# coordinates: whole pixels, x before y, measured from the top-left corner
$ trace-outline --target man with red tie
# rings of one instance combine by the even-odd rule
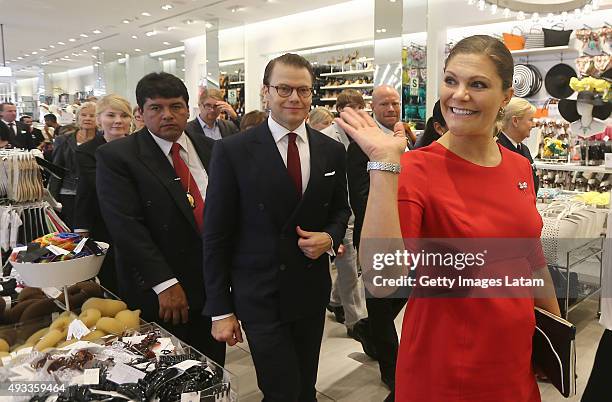
[[[331,286],[329,271],[330,256],[337,252],[344,236],[350,212],[347,200],[344,145],[305,125],[305,119],[311,106],[314,75],[310,63],[299,55],[285,54],[269,62],[264,73],[264,95],[270,107],[270,118],[251,129],[248,135],[234,135],[216,142],[211,160],[208,194],[204,218],[204,277],[207,295],[204,313],[213,319],[212,331],[214,338],[232,345],[242,341],[241,323],[245,330],[256,371],[258,384],[267,402],[316,401],[315,387],[326,306],[329,301]]]
[[[113,239],[120,295],[130,307],[142,309],[142,318],[147,321],[156,321],[178,337],[223,366],[225,358],[225,345],[214,340],[210,334],[211,319],[200,315],[206,298],[203,284],[201,235],[203,228],[203,213],[208,181],[208,167],[214,141],[202,136],[192,136],[184,132],[189,114],[187,89],[180,79],[168,73],[151,73],[141,79],[136,88],[137,103],[145,124],[144,128],[132,135],[99,147],[96,153],[97,166],[96,183],[101,212]]]

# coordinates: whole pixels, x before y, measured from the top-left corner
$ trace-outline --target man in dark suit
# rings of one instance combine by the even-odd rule
[[[0,140],[4,142],[7,141],[12,146],[16,148],[32,149],[27,146],[31,144],[28,142],[27,128],[20,122],[16,121],[17,112],[15,104],[8,102],[0,104],[0,113],[2,117],[0,121]]]
[[[295,54],[286,54],[268,62],[264,75],[264,95],[271,107],[271,115],[265,122],[251,129],[248,135],[231,136],[216,143],[212,157],[210,183],[204,220],[204,266],[207,297],[205,313],[213,317],[213,336],[232,345],[242,341],[239,319],[245,329],[256,370],[259,388],[263,391],[265,401],[315,401],[318,364],[326,307],[329,301],[331,286],[329,271],[330,255],[336,253],[342,241],[350,214],[347,199],[345,168],[345,151],[343,145],[306,125],[305,120],[311,104],[314,75],[309,61]]]
[[[499,144],[507,148],[512,151],[517,153],[523,156],[528,159],[530,164],[531,164],[534,184],[534,189],[536,196],[539,188],[539,182],[534,164],[534,162],[528,147],[521,142],[528,137],[522,137],[518,136],[514,138],[511,138],[510,135],[502,131],[498,134],[497,139]]]
[[[204,135],[214,140],[218,140],[239,132],[239,124],[237,114],[231,105],[224,101],[221,92],[216,89],[207,89],[205,88],[200,96],[198,104],[200,112],[198,116],[187,124],[186,131],[192,134]],[[231,120],[224,120],[219,118],[221,112],[225,112]]]
[[[26,145],[26,149],[35,149],[44,141],[44,137],[41,130],[33,127],[33,120],[31,116],[26,115],[22,115],[19,121],[22,123],[26,130],[26,132],[23,136],[23,141]]]
[[[378,361],[382,380],[392,392],[386,401],[392,401],[395,384],[395,365],[397,358],[399,343],[394,321],[406,302],[406,297],[395,297],[379,298],[367,297],[366,302],[370,332],[370,343],[375,352],[375,357]],[[361,232],[363,225],[369,192],[370,183],[369,174],[367,168],[368,157],[355,142],[350,142],[347,151],[347,174],[350,202],[355,218],[353,242],[356,248],[359,248]],[[394,126],[400,119],[400,97],[395,89],[386,85],[375,87],[373,92],[372,107],[374,114],[374,120],[384,133],[392,136]]]
[[[146,126],[136,133],[101,146],[96,151],[97,170],[96,181],[100,208],[115,248],[119,293],[131,308],[141,308],[143,320],[158,322],[171,332],[220,364],[225,362],[225,345],[214,340],[210,334],[211,320],[200,315],[206,298],[203,284],[201,235],[204,200],[206,195],[209,163],[213,141],[203,136],[196,136],[183,132],[188,118],[188,92],[181,80],[168,73],[151,73],[141,79],[136,88],[137,102]]]

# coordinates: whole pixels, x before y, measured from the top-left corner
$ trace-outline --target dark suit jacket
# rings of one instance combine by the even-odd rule
[[[76,151],[76,158],[77,174],[79,178],[77,185],[77,192],[75,206],[74,229],[88,229],[95,240],[106,241],[110,239],[108,232],[100,211],[96,189],[96,160],[95,153],[98,147],[107,143],[101,132],[92,140],[78,147]]]
[[[175,276],[185,291],[191,310],[201,311],[205,298],[202,273],[202,244],[193,213],[181,183],[169,161],[145,127],[136,133],[101,146],[96,150],[96,181],[99,204],[105,222],[111,235],[115,249],[120,294],[130,306],[143,309],[143,316],[153,320],[158,317],[158,297],[151,288]],[[194,136],[188,134],[204,166],[207,170],[214,141],[202,136]]]
[[[2,121],[0,119],[0,138],[4,140],[8,140],[11,145],[15,148],[33,149],[37,147],[42,141],[42,134],[39,129],[37,133],[40,133],[40,141],[36,142],[38,138],[34,138],[35,134],[34,132],[30,134],[27,131],[27,127],[22,123],[18,121],[15,121],[16,126],[17,130],[17,134],[7,125]]]
[[[211,162],[209,182],[204,218],[204,265],[207,300],[204,315],[216,316],[234,312],[243,322],[290,322],[322,312],[329,301],[330,292],[329,257],[326,253],[316,260],[309,260],[297,246],[296,225],[307,231],[322,231],[330,233],[336,251],[344,236],[350,212],[347,200],[345,164],[345,151],[342,144],[307,126],[310,151],[310,178],[304,195],[299,199],[266,121],[250,130],[249,135],[231,136],[216,143]]]
[[[498,136],[498,143],[503,146],[514,152],[523,156],[528,159],[531,165],[533,174],[534,188],[536,196],[539,188],[539,181],[537,177],[536,171],[532,157],[528,148],[526,145],[522,144],[522,153],[518,151],[518,150],[512,143],[508,137],[501,131]]]
[[[219,126],[220,131],[222,138],[226,138],[226,137],[239,132],[239,128],[231,121],[218,119],[217,122]],[[193,120],[188,122],[185,131],[193,135],[199,135],[206,136],[199,121],[197,117]]]
[[[363,225],[369,192],[370,182],[369,174],[367,171],[367,163],[369,159],[356,142],[351,142],[348,147],[347,152],[347,176],[350,205],[353,211],[355,218],[354,224],[353,241],[355,248],[358,248],[360,243],[360,237]]]

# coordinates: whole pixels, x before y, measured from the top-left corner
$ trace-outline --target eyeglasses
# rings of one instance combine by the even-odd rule
[[[301,87],[295,88],[290,86],[284,85],[280,85],[276,86],[272,85],[268,85],[268,87],[275,88],[279,96],[286,98],[291,96],[294,90],[296,91],[298,95],[302,98],[309,98],[312,94],[312,88],[308,87]]]
[[[217,107],[216,105],[204,104],[199,104],[201,105],[203,109],[215,110]]]

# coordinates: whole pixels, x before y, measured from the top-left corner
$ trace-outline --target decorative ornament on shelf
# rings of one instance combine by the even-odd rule
[[[601,0],[561,0],[545,3],[540,0],[467,0],[468,5],[475,5],[479,11],[485,11],[488,4],[491,15],[496,15],[499,10],[503,9],[503,17],[507,19],[514,17],[520,21],[530,18],[535,22],[540,21],[540,15],[547,14],[546,21],[553,24],[556,21],[567,22],[570,11],[574,13],[574,18],[579,19],[583,14],[587,15],[600,8]]]

